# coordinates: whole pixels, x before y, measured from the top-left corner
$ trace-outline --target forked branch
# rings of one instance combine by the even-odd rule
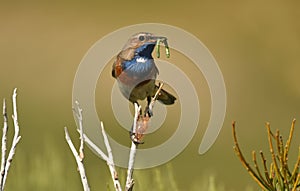
[[[1,164],[0,172],[1,174],[0,187],[0,191],[3,191],[5,186],[6,181],[9,169],[14,156],[16,147],[20,140],[21,136],[19,136],[19,126],[18,122],[17,103],[17,98],[16,100],[17,94],[17,90],[15,87],[12,98],[13,106],[13,114],[12,116],[14,128],[14,135],[11,147],[9,152],[7,158],[6,157],[7,146],[6,143],[7,139],[8,123],[6,104],[5,100],[3,100],[3,122],[4,120],[3,129],[2,140],[2,144],[1,151],[2,149]]]
[[[76,102],[76,106],[73,110],[77,119],[79,128],[78,131],[80,135],[80,143],[79,152],[77,152],[70,138],[66,126],[65,131],[66,140],[76,160],[81,178],[82,183],[85,191],[89,191],[90,190],[85,172],[83,163],[84,153],[83,154],[84,146],[84,142],[89,145],[91,149],[95,151],[107,164],[109,168],[112,180],[113,180],[115,191],[122,191],[121,185],[119,179],[118,174],[115,167],[113,156],[113,152],[110,145],[108,137],[105,131],[103,123],[101,121],[101,131],[106,148],[106,152],[101,150],[96,144],[94,144],[84,132],[83,123],[82,109],[79,106],[78,102]],[[150,117],[140,115],[141,107],[135,104],[135,113],[133,123],[132,133],[133,137],[131,141],[131,146],[129,156],[129,160],[125,188],[126,191],[132,191],[134,184],[133,175],[135,158],[138,144],[140,144],[146,130],[147,130]],[[163,85],[162,83],[155,95],[152,99],[149,105],[152,109],[157,98]]]

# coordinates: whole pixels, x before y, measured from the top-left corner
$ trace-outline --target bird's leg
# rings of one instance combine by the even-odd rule
[[[150,119],[153,115],[153,112],[151,107],[150,109],[150,104],[152,100],[151,96],[148,96],[147,99],[147,105],[145,109],[144,115],[146,118],[147,114]]]
[[[136,101],[134,101],[133,103],[132,101],[133,105],[137,104],[138,108],[140,106],[138,102]],[[140,112],[139,116],[142,116],[142,110],[140,110]]]
[[[160,92],[164,84],[162,82],[160,85],[159,83],[159,87],[158,89],[153,97],[153,98],[150,96],[147,97],[147,102],[148,102],[147,106],[145,110],[144,117],[149,117],[150,119],[153,115],[153,110],[154,104],[157,99],[160,94],[161,96],[161,93]]]

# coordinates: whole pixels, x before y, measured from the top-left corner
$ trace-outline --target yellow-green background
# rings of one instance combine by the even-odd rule
[[[78,141],[72,111],[72,85],[76,70],[86,51],[98,40],[105,35],[119,28],[133,24],[149,22],[163,23],[176,26],[188,31],[201,40],[209,49],[215,57],[224,76],[227,90],[227,111],[224,126],[214,146],[203,156],[198,155],[198,149],[204,130],[199,128],[189,146],[167,166],[163,165],[156,168],[137,172],[135,178],[138,185],[146,184],[147,190],[152,190],[156,181],[154,175],[160,174],[165,191],[175,183],[179,190],[199,190],[213,176],[216,184],[227,190],[244,190],[251,187],[257,190],[258,188],[236,158],[232,150],[231,120],[237,120],[239,141],[249,161],[251,149],[268,151],[264,122],[270,121],[273,129],[280,129],[286,138],[291,121],[294,117],[300,119],[300,21],[300,3],[296,1],[225,1],[221,2],[215,1],[127,1],[0,1],[0,98],[7,98],[9,102],[9,112],[11,112],[11,95],[14,87],[18,87],[18,98],[19,120],[22,139],[18,146],[8,177],[7,190],[82,190],[75,161],[64,139],[63,127],[67,125],[76,144]],[[92,190],[104,190],[111,181],[106,164],[86,149],[86,169]],[[298,151],[300,131],[297,124],[295,134],[294,145],[291,151],[290,162],[295,161]],[[174,182],[162,178],[174,175]],[[105,119],[107,128],[110,128],[109,119]],[[203,88],[204,94],[209,96],[208,89]],[[208,121],[200,121],[202,128]],[[207,120],[209,111],[204,111]],[[209,104],[203,103],[205,107],[209,109]],[[148,139],[146,143],[156,141]],[[111,85],[114,79],[109,79]],[[111,132],[116,134],[112,127]]]

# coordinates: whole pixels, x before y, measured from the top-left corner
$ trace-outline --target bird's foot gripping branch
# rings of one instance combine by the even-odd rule
[[[153,98],[152,97],[151,101],[145,110],[143,116],[140,111],[141,109],[141,107],[137,105],[139,104],[135,104],[135,109],[136,113],[134,118],[134,122],[132,128],[132,129],[130,132],[130,137],[132,141],[136,144],[142,144],[144,143],[142,140],[146,131],[148,128],[150,119],[153,114],[153,109],[155,102],[160,94],[160,90],[161,91],[164,84],[162,83],[161,83]],[[150,112],[151,114],[151,115],[149,114]]]

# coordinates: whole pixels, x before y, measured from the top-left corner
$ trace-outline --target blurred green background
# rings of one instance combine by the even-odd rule
[[[7,190],[82,190],[75,160],[65,141],[63,127],[67,126],[75,143],[79,143],[72,111],[72,84],[78,66],[83,56],[94,43],[105,35],[119,28],[134,24],[149,22],[163,23],[179,27],[193,34],[205,44],[215,57],[224,76],[227,90],[227,111],[224,126],[216,142],[208,152],[200,156],[197,151],[209,117],[209,93],[203,78],[194,79],[193,83],[203,83],[203,89],[198,87],[197,91],[204,95],[201,99],[201,117],[199,127],[192,141],[184,151],[168,164],[151,169],[137,171],[135,175],[137,190],[152,190],[158,181],[154,176],[161,177],[161,185],[156,190],[167,190],[171,188],[181,190],[205,190],[204,186],[211,180],[223,190],[235,190],[258,189],[257,185],[253,182],[234,154],[232,147],[231,121],[236,119],[239,141],[246,157],[251,161],[251,149],[268,151],[264,122],[269,121],[273,130],[280,129],[284,137],[288,135],[290,124],[294,117],[300,119],[300,64],[300,22],[300,1],[228,1],[221,3],[217,1],[169,1],[78,1],[0,1],[0,98],[7,98],[9,102],[9,112],[11,112],[11,97],[13,88],[18,87],[18,98],[19,120],[22,139],[18,146],[8,177]],[[112,187],[107,165],[86,148],[86,169],[92,190],[104,190]],[[300,126],[296,123],[295,137],[291,151],[290,162],[294,162],[298,153]],[[105,116],[100,120],[107,121],[105,126],[111,126]],[[109,78],[107,87],[113,83],[113,79]],[[118,135],[112,126],[110,133]],[[156,139],[147,139],[150,145]],[[119,169],[121,175],[125,173],[125,169]],[[97,93],[101,91],[98,86]]]

